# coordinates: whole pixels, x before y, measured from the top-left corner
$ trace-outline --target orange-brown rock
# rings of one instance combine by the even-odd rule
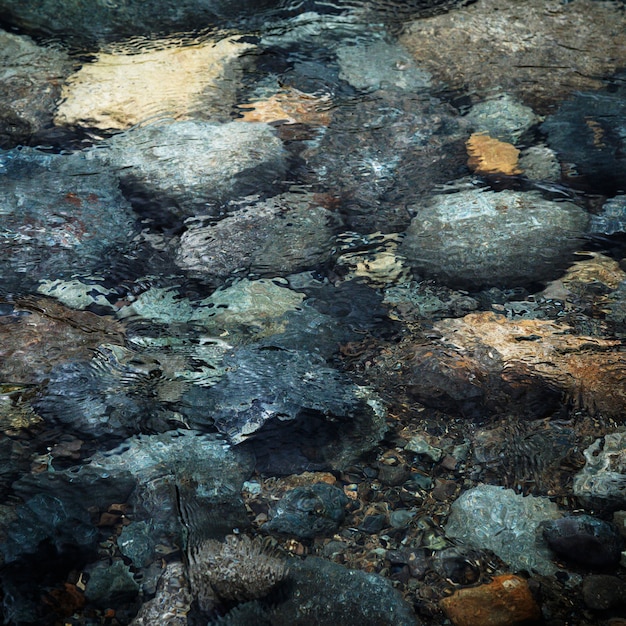
[[[237,120],[244,122],[263,122],[267,123],[280,122],[287,124],[304,124],[312,126],[329,126],[332,117],[329,97],[317,97],[300,91],[294,88],[285,88],[264,100],[260,100],[247,104],[240,104],[238,108],[242,110],[242,116]]]
[[[491,137],[483,133],[475,133],[470,136],[466,143],[467,152],[469,157],[468,162],[468,167],[477,174],[486,175],[500,174],[505,175],[517,175],[523,172],[518,166],[518,160],[520,151],[511,144]]]
[[[459,589],[452,595],[441,600],[440,604],[446,614],[455,626],[515,626],[528,623],[532,623],[542,617],[539,607],[534,599],[526,581],[522,578],[509,574],[496,577],[491,583],[469,588]]]

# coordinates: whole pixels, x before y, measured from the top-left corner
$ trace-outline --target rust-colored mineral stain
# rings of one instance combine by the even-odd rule
[[[486,175],[500,174],[501,175],[517,175],[523,172],[518,166],[518,160],[520,151],[511,144],[501,141],[483,133],[475,133],[470,136],[466,143],[466,147],[469,158],[468,161],[468,167],[477,174]]]
[[[455,626],[515,626],[533,622],[541,617],[540,610],[531,593],[526,580],[511,574],[506,574],[494,578],[491,583],[469,588],[459,589],[451,596],[441,599],[440,605]]]

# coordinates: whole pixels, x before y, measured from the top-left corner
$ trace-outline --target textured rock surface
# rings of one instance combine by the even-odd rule
[[[475,587],[456,590],[450,597],[442,599],[440,604],[455,626],[512,626],[539,620],[541,616],[541,612],[531,592],[525,579],[511,575],[497,576],[491,583]]]
[[[134,41],[134,46],[111,53],[99,52],[93,61],[85,64],[67,80],[62,92],[62,100],[55,114],[55,124],[94,127],[102,129],[125,129],[145,121],[161,118],[184,119],[228,119],[229,110],[235,102],[235,87],[241,76],[241,68],[237,61],[241,55],[253,47],[249,44],[237,43],[235,39],[194,42],[181,46],[179,40],[151,42],[147,51]]]
[[[446,528],[446,535],[478,549],[490,549],[516,570],[536,571],[545,575],[553,574],[557,569],[551,560],[551,553],[544,541],[537,537],[537,529],[542,521],[560,518],[558,507],[547,498],[516,495],[513,490],[495,486],[481,485],[464,492],[453,504]]]
[[[71,72],[72,64],[68,56],[60,49],[36,46],[29,38],[0,31],[0,148],[11,148],[19,144],[27,144],[41,135],[51,124],[55,102],[59,96],[61,82]]]
[[[302,194],[288,193],[240,208],[214,225],[204,226],[202,218],[187,221],[187,231],[182,235],[176,261],[183,268],[205,276],[223,278],[245,274],[274,276],[290,274],[320,265],[329,258],[340,221],[335,214],[319,205],[312,194]]]
[[[61,155],[46,153],[29,148],[22,148],[0,153],[0,212],[2,216],[2,236],[0,240],[0,272],[3,277],[2,290],[26,290],[36,279],[67,276],[76,271],[88,271],[102,261],[102,256],[127,243],[133,233],[136,217],[121,193],[117,177],[99,164],[92,162],[80,153]]]
[[[417,215],[412,221],[400,250],[418,273],[456,287],[517,286],[556,277],[564,268],[579,245],[587,223],[587,217],[584,211],[572,203],[546,201],[538,193],[500,192],[468,190],[446,195],[435,196],[427,207],[417,207]]]
[[[448,88],[466,90],[481,97],[500,87],[518,96],[528,105],[542,109],[577,90],[601,88],[600,77],[615,72],[626,61],[626,19],[618,3],[581,0],[564,4],[558,1],[530,0],[523,3],[503,3],[499,0],[482,0],[460,10],[414,22],[407,27],[401,41],[412,53],[420,67],[430,72]],[[598,42],[591,50],[588,46],[589,41]]]
[[[207,122],[182,121],[169,124],[140,127],[115,136],[93,150],[91,155],[119,171],[127,185],[134,188],[136,193],[145,200],[150,198],[160,204],[161,209],[168,209],[178,216],[211,213],[214,204],[268,188],[285,172],[283,145],[270,127],[264,124],[246,124],[236,123],[218,124]]]

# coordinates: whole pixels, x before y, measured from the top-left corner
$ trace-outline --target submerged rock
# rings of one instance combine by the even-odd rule
[[[626,190],[626,160],[624,156],[626,128],[626,89],[621,88],[616,91],[603,91],[579,94],[562,104],[556,113],[547,117],[541,127],[542,131],[547,134],[547,142],[557,154],[561,162],[567,166],[570,178],[582,177],[581,183],[585,187],[606,195]]]
[[[89,570],[89,578],[85,590],[85,598],[90,602],[102,608],[106,608],[119,605],[132,600],[139,592],[139,586],[129,568],[122,560],[115,560],[112,565],[99,564]]]
[[[314,557],[309,557],[302,561],[293,560],[289,562],[289,569],[285,583],[286,599],[270,610],[270,623],[274,626],[290,626],[294,624],[301,626],[335,626],[339,623],[343,626],[417,626],[421,623],[397,590],[393,588],[390,582],[378,575],[355,570],[350,570],[340,565]]]
[[[121,46],[111,52],[99,52],[93,61],[86,63],[68,79],[63,88],[61,102],[55,114],[55,124],[93,127],[103,129],[125,129],[143,122],[160,118],[185,119],[228,119],[228,114],[235,101],[235,90],[242,73],[239,58],[253,47],[249,44],[239,43],[230,37],[219,40],[192,40],[182,46],[179,39],[152,41],[147,40],[143,51],[137,38],[126,49]]]
[[[355,385],[346,375],[325,365],[322,359],[315,355],[269,347],[239,348],[225,359],[227,370],[221,381],[207,391],[204,407],[216,427],[236,445],[246,441],[257,457],[257,470],[281,473],[292,473],[306,469],[341,468],[374,445],[386,430],[384,409],[378,397],[369,389]]]
[[[341,221],[335,214],[319,205],[312,194],[286,193],[268,200],[251,203],[237,210],[213,225],[205,225],[202,217],[186,221],[187,230],[181,237],[177,258],[177,262],[182,268],[203,276],[224,278],[245,274],[273,276],[286,275],[318,266],[328,260]]]
[[[434,197],[428,206],[419,208],[408,229],[400,251],[417,272],[429,278],[435,278],[453,287],[476,288],[487,286],[519,286],[556,277],[569,263],[585,231],[588,219],[584,210],[569,202],[553,202],[545,200],[537,193],[524,193],[509,191],[497,192],[474,189]]]
[[[81,0],[42,0],[35,4],[0,0],[0,11],[5,22],[29,33],[58,38],[73,45],[81,47],[143,35],[165,34],[175,32],[199,30],[215,24],[237,18],[244,18],[258,11],[276,6],[279,0],[180,0],[175,6],[166,0],[126,0],[123,5],[109,2],[85,2]]]
[[[626,195],[618,195],[608,200],[603,205],[600,213],[591,217],[589,230],[591,234],[608,235],[612,235],[618,233],[626,233]]]
[[[529,0],[523,3],[503,3],[499,0],[481,0],[461,10],[430,18],[417,20],[407,26],[400,40],[411,52],[420,66],[431,73],[446,89],[461,90],[483,97],[496,88],[505,90],[520,97],[526,104],[543,109],[577,90],[593,89],[602,87],[601,77],[612,74],[623,65],[626,58],[626,18],[619,3],[600,3],[590,0],[562,3],[557,1]],[[592,51],[588,49],[588,41],[598,42]]]
[[[66,53],[56,48],[38,46],[27,37],[0,31],[0,148],[6,149],[21,144],[29,144],[45,136],[45,132],[52,124],[52,117],[55,103],[61,93],[60,82],[71,72],[72,64]]]
[[[464,122],[453,115],[452,109],[427,97],[422,97],[381,90],[368,97],[335,109],[332,121],[318,146],[310,148],[304,155],[307,160],[307,176],[319,192],[332,193],[349,228],[361,233],[380,231],[385,233],[402,231],[408,223],[406,205],[438,184],[456,178],[465,165],[464,137]]]
[[[234,122],[223,124],[195,121],[184,121],[139,127],[114,136],[90,152],[91,157],[103,162],[119,171],[129,194],[150,216],[150,211],[165,210],[180,218],[196,214],[204,215],[218,212],[214,205],[224,203],[237,197],[269,190],[285,172],[285,155],[282,144],[270,126],[260,123],[243,124]]]
[[[263,526],[263,530],[272,533],[286,534],[301,539],[312,539],[317,536],[330,534],[336,531],[346,515],[345,507],[349,500],[341,489],[325,483],[317,483],[309,486],[301,486],[287,492],[276,505],[270,520]]]
[[[117,177],[105,167],[88,159],[81,153],[64,155],[46,153],[29,148],[21,148],[0,153],[0,211],[3,215],[2,234],[0,238],[0,273],[3,277],[3,291],[20,293],[33,286],[38,279],[68,277],[74,272],[87,272],[102,262],[103,257],[118,254],[121,247],[128,244],[134,231],[136,217],[121,193]]]
[[[584,468],[575,476],[573,487],[574,494],[590,506],[611,509],[615,510],[626,507],[626,459],[623,454],[626,446],[626,432],[609,433],[602,438],[597,439],[584,452],[586,462]]]
[[[555,553],[567,561],[590,567],[599,568],[618,565],[621,557],[621,552],[624,547],[624,541],[615,526],[598,518],[588,515],[578,515],[558,519],[547,522],[542,525],[542,532],[550,547]]]
[[[452,504],[450,517],[446,526],[446,535],[478,549],[486,549],[494,552],[516,570],[536,571],[544,575],[553,574],[557,569],[551,560],[551,553],[546,543],[537,537],[537,530],[541,522],[560,518],[558,507],[547,498],[517,495],[513,490],[489,485],[481,485],[465,492]]]

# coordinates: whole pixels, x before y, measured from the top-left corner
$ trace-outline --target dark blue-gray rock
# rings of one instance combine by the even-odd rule
[[[331,192],[339,201],[339,209],[350,229],[363,233],[382,232],[386,233],[404,231],[410,219],[405,206],[425,193],[434,189],[436,185],[458,177],[464,169],[466,161],[464,122],[452,114],[452,110],[440,103],[411,95],[399,95],[394,92],[380,91],[356,102],[352,100],[344,107],[335,107],[332,120],[320,143],[304,154],[307,161],[307,175],[317,191],[325,193]]]
[[[286,193],[264,201],[246,203],[216,224],[207,224],[205,219],[186,220],[187,230],[181,237],[177,260],[180,267],[203,276],[225,278],[240,275],[283,276],[319,266],[328,261],[341,221],[336,214],[319,205],[312,194]]]
[[[0,211],[3,216],[3,235],[0,239],[0,273],[3,277],[2,291],[24,292],[32,288],[38,279],[70,277],[73,272],[85,272],[101,264],[103,258],[116,255],[133,235],[136,218],[129,204],[122,195],[117,177],[103,165],[86,159],[81,153],[66,155],[46,153],[30,148],[21,148],[8,151],[0,151]]]
[[[379,575],[348,569],[340,565],[314,557],[309,557],[302,561],[293,560],[289,562],[288,575],[281,591],[285,594],[285,599],[272,608],[270,623],[274,626],[336,626],[340,624],[344,626],[417,626],[421,623],[397,590],[393,588],[390,582]]]
[[[621,557],[621,552],[624,547],[624,540],[613,524],[589,515],[584,514],[577,516],[572,516],[550,521],[542,525],[542,532],[550,547],[557,555],[567,561],[590,567],[596,567],[600,568],[617,565]]]
[[[278,4],[277,0],[181,0],[174,5],[166,0],[128,0],[123,3],[74,0],[28,0],[17,2],[10,0],[1,0],[0,11],[4,22],[27,32],[46,37],[52,37],[80,47],[142,35],[151,35],[185,31],[196,31],[219,23],[224,24],[235,18],[243,19]]]
[[[155,559],[155,548],[156,544],[153,535],[153,530],[149,522],[139,521],[124,527],[121,532],[116,541],[121,553],[132,561],[133,565],[139,568],[146,567]]]
[[[435,196],[426,207],[416,207],[417,215],[412,220],[399,251],[420,275],[439,280],[448,286],[471,289],[489,286],[510,287],[521,286],[558,277],[571,261],[573,253],[580,247],[588,219],[584,210],[570,202],[555,202],[544,200],[539,193],[506,191],[498,192],[471,189],[465,191]]]
[[[540,129],[547,134],[548,145],[556,152],[561,162],[567,164],[582,180],[578,181],[586,188],[607,195],[626,190],[626,91],[623,87],[613,91],[604,91],[581,93],[562,104],[556,114],[548,116]]]
[[[111,565],[99,564],[88,571],[89,577],[85,590],[85,600],[102,608],[118,607],[122,604],[133,600],[139,592],[139,586],[128,566],[124,564],[122,560],[116,560]]]
[[[369,515],[365,516],[358,529],[364,532],[371,534],[377,534],[383,529],[387,522],[387,516],[384,514],[376,514],[374,515]]]
[[[327,366],[321,358],[315,355],[268,346],[239,348],[223,359],[226,371],[222,379],[208,390],[205,409],[213,424],[235,444],[245,444],[257,457],[257,470],[288,474],[306,470],[344,467],[379,441],[386,429],[383,405],[371,389],[356,385],[344,374]]]
[[[126,192],[148,217],[159,211],[168,211],[179,218],[194,215],[215,215],[219,213],[219,205],[248,194],[268,192],[285,172],[285,154],[282,143],[269,125],[262,123],[230,123],[222,124],[194,120],[143,126],[118,134],[90,151],[93,158],[119,171],[126,188]]]
[[[0,31],[0,148],[4,149],[35,142],[39,140],[45,141],[45,130],[52,126],[53,113],[60,94],[62,81],[72,70],[72,64],[67,54],[59,48],[37,46],[30,38]]]
[[[348,499],[340,488],[324,483],[318,483],[308,486],[298,487],[286,493],[276,505],[271,518],[263,527],[265,531],[293,536],[302,539],[311,539],[317,536],[330,534],[336,531],[346,515],[345,507],[348,503]]]
[[[616,576],[604,575],[588,575],[583,581],[582,588],[583,598],[587,607],[593,610],[599,611],[603,611],[621,606],[626,605],[626,582]]]

